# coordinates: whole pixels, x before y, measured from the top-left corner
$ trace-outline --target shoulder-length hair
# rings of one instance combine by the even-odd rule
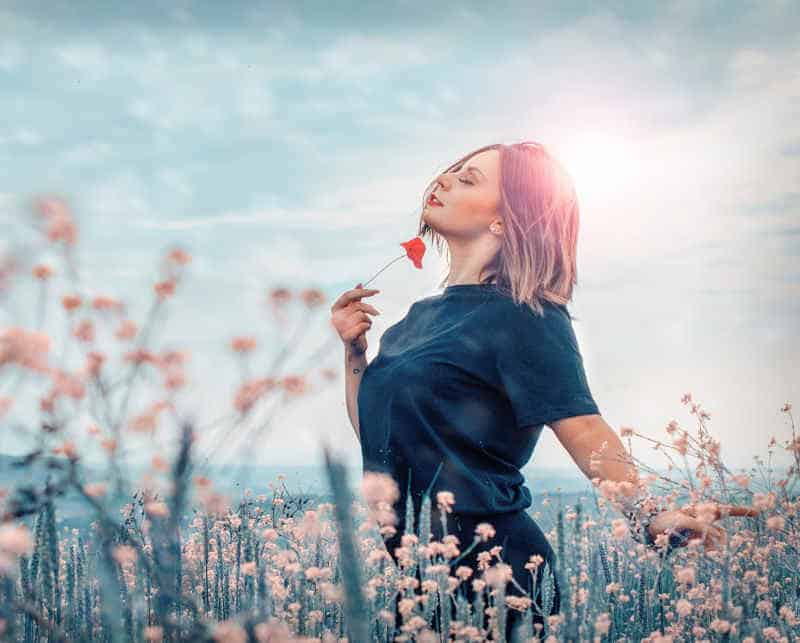
[[[564,308],[572,298],[573,287],[577,284],[576,254],[579,217],[577,196],[572,180],[558,160],[554,158],[543,144],[532,142],[510,144],[494,144],[485,146],[471,152],[450,165],[444,172],[456,171],[474,155],[489,149],[498,149],[500,156],[500,198],[499,209],[503,224],[502,247],[495,256],[481,271],[480,283],[495,283],[498,289],[510,296],[516,304],[526,303],[539,317],[544,315],[543,302],[548,301]],[[441,256],[446,241],[420,215],[419,237],[429,236]],[[448,271],[438,288],[446,286],[451,276],[449,246],[447,248]],[[435,178],[423,193],[423,207],[437,183]]]

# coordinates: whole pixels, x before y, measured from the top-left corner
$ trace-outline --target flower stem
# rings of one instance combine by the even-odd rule
[[[374,275],[368,281],[364,282],[363,287],[366,287],[368,283],[369,283],[378,276],[381,272],[387,268],[393,263],[398,260],[401,259],[407,255],[403,254],[391,261]]]

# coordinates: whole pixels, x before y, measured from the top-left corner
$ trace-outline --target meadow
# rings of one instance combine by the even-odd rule
[[[5,436],[16,435],[26,452],[5,459],[0,509],[0,636],[9,641],[501,641],[509,609],[525,613],[524,639],[548,641],[800,641],[800,600],[797,478],[800,473],[800,447],[789,402],[782,407],[787,440],[772,439],[749,471],[734,471],[725,466],[706,411],[688,393],[680,399],[695,425],[686,429],[673,420],[659,441],[624,427],[623,438],[640,440],[663,453],[670,476],[641,467],[654,491],[675,505],[749,504],[759,509],[758,517],[723,520],[729,538],[720,549],[707,549],[700,538],[670,553],[636,544],[599,484],[586,494],[544,494],[530,510],[556,550],[558,566],[547,570],[538,600],[509,596],[501,548],[494,548],[478,571],[458,564],[458,556],[490,533],[488,526],[469,543],[431,541],[431,524],[424,519],[403,537],[402,565],[396,566],[383,545],[397,520],[388,509],[396,491],[390,478],[369,474],[355,496],[346,471],[327,446],[323,449],[331,497],[289,493],[281,477],[235,495],[221,489],[208,470],[208,455],[197,451],[198,433],[213,430],[220,436],[257,436],[266,422],[255,413],[267,404],[303,403],[311,381],[341,383],[339,372],[328,369],[276,376],[282,353],[267,373],[243,367],[240,385],[230,395],[228,415],[209,423],[195,419],[186,386],[186,353],[153,345],[152,328],[177,297],[191,254],[176,246],[160,256],[148,315],[140,322],[130,318],[124,301],[95,293],[78,279],[74,267],[79,231],[66,200],[49,195],[32,201],[29,224],[41,235],[39,250],[59,260],[43,262],[29,249],[0,257],[0,293],[7,302],[15,289],[33,290],[37,305],[27,325],[9,324],[0,329],[0,423]],[[291,304],[313,309],[325,302],[321,291],[273,288],[267,298],[274,311]],[[232,358],[245,363],[260,339],[237,336],[229,339]],[[158,449],[134,467],[155,430],[172,437],[170,450]],[[447,496],[426,497],[422,515],[449,510]],[[551,616],[554,574],[561,580],[561,613]],[[53,346],[51,327],[66,328],[61,346]],[[53,299],[58,313],[52,321],[43,313]],[[477,592],[473,604],[463,598],[467,583]],[[394,599],[398,596],[402,623],[395,624]],[[532,556],[531,574],[543,561]]]

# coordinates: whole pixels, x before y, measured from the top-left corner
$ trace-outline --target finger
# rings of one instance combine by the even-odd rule
[[[361,302],[356,301],[349,304],[346,308],[347,310],[358,311],[363,311],[363,312],[379,316],[380,312],[372,306],[368,304]]]
[[[708,534],[708,540],[711,544],[711,549],[716,550],[721,549],[727,541],[725,531],[716,527],[710,527]]]
[[[733,516],[739,516],[754,517],[758,516],[761,512],[760,510],[752,506],[739,506],[727,505],[728,511],[728,515]]]
[[[343,340],[347,341],[351,341],[357,338],[369,329],[370,323],[362,323],[347,331],[343,335]]]
[[[375,308],[369,304],[361,302],[357,302],[352,305],[358,309],[367,311],[375,315],[380,315],[381,313]]]
[[[331,311],[341,308],[354,301],[358,301],[360,298],[373,295],[381,291],[377,289],[369,289],[357,288],[345,292],[339,296],[332,306]]]
[[[354,310],[347,318],[349,322],[353,323],[360,322],[367,322],[372,323],[372,320],[369,316],[367,312],[360,310]]]

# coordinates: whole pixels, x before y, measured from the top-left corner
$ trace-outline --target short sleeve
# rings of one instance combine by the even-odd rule
[[[590,391],[580,351],[567,309],[553,305],[545,305],[545,317],[539,317],[525,304],[515,305],[515,309],[497,325],[495,355],[498,382],[509,400],[520,428],[535,425],[548,424],[568,417],[601,413]]]

